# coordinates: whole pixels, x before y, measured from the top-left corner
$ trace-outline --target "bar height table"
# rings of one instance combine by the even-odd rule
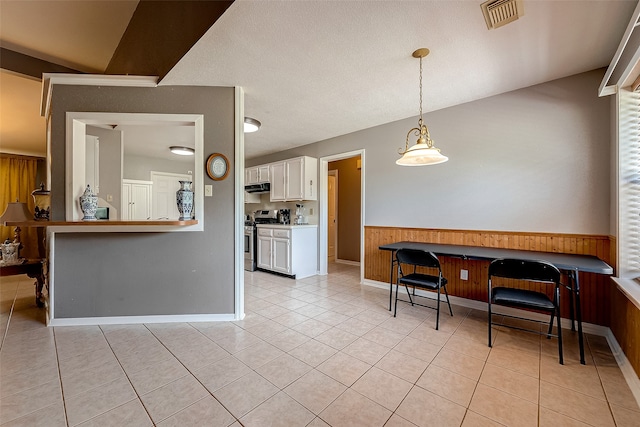
[[[613,275],[613,268],[605,262],[594,256],[588,255],[568,254],[508,249],[458,245],[402,241],[379,246],[380,250],[390,251],[390,286],[389,309],[391,309],[394,259],[395,252],[400,249],[415,249],[433,252],[438,255],[473,260],[483,260],[490,261],[500,258],[510,258],[526,260],[542,260],[550,263],[568,275],[570,283],[569,288],[573,296],[570,306],[571,329],[575,331],[574,320],[574,303],[575,305],[575,316],[577,321],[580,352],[580,363],[585,365],[580,297],[579,272],[583,272],[607,275]]]

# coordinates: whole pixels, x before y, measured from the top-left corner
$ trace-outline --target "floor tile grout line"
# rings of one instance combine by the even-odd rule
[[[143,324],[144,326],[154,337],[189,373],[206,391],[213,398],[240,424],[240,419],[225,406],[202,382],[182,361],[178,358],[154,332],[146,325],[148,324]],[[170,415],[159,422],[161,422],[177,414],[191,406],[197,402],[194,402],[186,407]],[[156,390],[178,380],[175,380],[155,389]],[[219,347],[230,354],[227,356],[234,356],[223,348]],[[198,332],[202,333],[198,329],[194,327]],[[211,339],[203,334],[207,339]],[[199,401],[205,398],[197,400]],[[180,379],[184,377],[178,378]],[[193,327],[192,325],[189,326]]]
[[[14,310],[15,305],[17,298],[19,286],[20,282],[19,282],[15,289],[15,290],[11,306],[7,320],[7,324],[6,324],[4,332],[2,335],[2,339],[0,342],[0,352],[2,349],[10,326],[11,320]]]
[[[103,338],[107,344],[111,352],[130,385],[136,396],[136,397],[146,411],[150,421],[155,425],[152,420],[146,409],[142,403],[141,399],[130,380],[130,379],[121,363],[107,338],[103,329],[102,330],[102,325],[97,325],[98,330],[101,332]],[[81,422],[80,424],[84,423],[92,419],[96,418],[135,400],[135,398],[114,407]],[[110,383],[118,380],[117,379],[95,386],[89,390],[92,390]],[[66,407],[65,403],[65,415],[67,414]],[[57,346],[56,349],[57,352]]]
[[[62,378],[60,366],[60,360],[58,352],[57,338],[56,333],[56,329],[54,326],[53,331],[53,335],[54,345],[56,357],[56,363],[58,374],[58,379],[60,386],[60,390],[62,402],[66,425],[68,426],[70,425],[68,417],[67,409],[66,404],[66,400],[64,396],[64,387],[62,382]]]

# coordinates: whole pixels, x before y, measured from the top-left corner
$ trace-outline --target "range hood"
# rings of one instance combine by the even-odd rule
[[[245,187],[245,191],[249,193],[265,193],[270,192],[270,183],[266,183],[247,185]]]

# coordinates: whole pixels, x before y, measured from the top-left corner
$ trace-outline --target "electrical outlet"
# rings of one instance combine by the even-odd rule
[[[212,185],[205,185],[205,197],[212,197]]]
[[[310,208],[310,215],[313,215],[314,210],[312,209],[314,208]]]
[[[460,271],[460,279],[464,281],[468,280],[468,270],[462,269]]]

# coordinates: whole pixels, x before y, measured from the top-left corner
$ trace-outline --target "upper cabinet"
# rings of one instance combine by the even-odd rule
[[[270,170],[269,165],[260,165],[245,169],[245,185],[258,184],[263,183],[270,182]]]
[[[290,201],[317,200],[317,159],[307,156],[303,156],[270,164],[271,201]]]

